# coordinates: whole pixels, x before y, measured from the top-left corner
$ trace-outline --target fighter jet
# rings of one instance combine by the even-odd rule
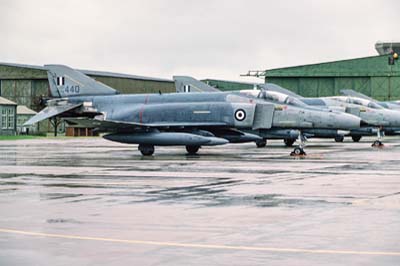
[[[293,150],[292,155],[305,155],[304,146],[307,136],[327,136],[338,135],[338,129],[351,130],[349,129],[360,128],[364,123],[361,119],[349,114],[345,114],[333,111],[322,111],[316,108],[308,107],[300,101],[292,97],[283,96],[283,94],[275,93],[276,99],[268,92],[264,90],[255,89],[253,90],[245,90],[224,92],[233,95],[244,96],[256,101],[275,105],[271,119],[270,127],[256,130],[252,129],[250,133],[259,135],[263,138],[264,142],[258,142],[256,146],[265,146],[266,139],[273,138],[285,139],[286,145],[291,146],[297,137],[300,145]],[[177,92],[198,92],[202,91],[207,92],[219,92],[221,91],[191,77],[183,76],[174,76]]]
[[[52,98],[46,101],[47,107],[28,121],[26,125],[34,124],[42,120],[58,116],[70,123],[93,128],[100,132],[107,132],[104,138],[115,142],[138,144],[139,151],[144,155],[152,155],[154,151],[154,146],[183,145],[189,154],[194,154],[203,146],[221,145],[229,142],[236,143],[260,140],[259,136],[243,132],[239,129],[262,128],[267,120],[268,114],[259,110],[273,109],[273,105],[253,102],[246,98],[235,95],[220,93],[180,94],[155,94],[127,95],[119,94],[116,90],[66,66],[58,65],[46,65]]]
[[[392,110],[385,109],[376,103],[363,99],[353,97],[335,96],[315,98],[305,98],[290,91],[291,95],[297,96],[299,100],[308,105],[330,110],[340,111],[358,116],[370,126],[351,130],[348,135],[352,137],[353,141],[358,142],[362,136],[377,134],[377,139],[373,142],[372,146],[377,146],[379,147],[383,145],[382,140],[384,132],[397,132],[400,126],[400,112]],[[289,92],[289,91],[274,84],[266,84],[263,86],[269,90],[280,92]]]
[[[262,91],[262,96],[265,100],[278,103],[294,106],[308,110],[312,112],[316,112],[314,119],[323,121],[323,124],[318,127],[303,130],[303,134],[308,138],[333,138],[337,142],[343,142],[344,136],[350,132],[350,129],[344,129],[335,125],[336,124],[330,122],[329,116],[333,113],[342,116],[344,119],[348,116],[341,114],[343,113],[339,111],[322,109],[311,106],[298,99],[297,95],[293,93],[289,93],[287,94],[278,90],[274,91],[270,90],[263,84],[259,84],[258,86]],[[286,146],[290,145],[290,141],[289,143],[285,140]],[[241,93],[248,93],[244,90],[242,90]],[[365,127],[367,123],[363,123],[363,127]]]
[[[350,108],[350,111],[357,114],[359,111],[359,116],[370,124],[376,126],[365,133],[365,129],[363,130],[357,129],[351,131],[350,135],[356,140],[363,135],[367,135],[370,133],[376,132],[377,136],[377,140],[373,142],[372,146],[377,146],[379,147],[383,145],[382,140],[383,135],[395,135],[400,133],[400,112],[397,110],[393,110],[384,108],[380,105],[372,101],[355,97],[345,96],[333,96],[324,100],[326,101],[333,100],[339,102],[339,104],[332,101],[331,105],[339,105],[348,109]]]

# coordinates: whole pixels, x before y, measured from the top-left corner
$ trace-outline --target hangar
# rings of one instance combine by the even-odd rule
[[[400,43],[386,42],[377,42],[375,47],[379,55],[331,62],[305,65],[257,71],[250,71],[242,76],[251,76],[263,78],[265,82],[274,83],[306,97],[317,97],[339,95],[341,89],[351,89],[355,90],[379,100],[396,100],[400,99],[400,60],[393,58],[393,53],[400,54]],[[217,80],[204,80],[209,84],[222,90],[230,90],[251,89],[254,85],[248,83]]]
[[[42,66],[27,65],[8,63],[0,63],[0,96],[14,102],[19,105],[23,105],[30,109],[38,112],[43,108],[40,104],[41,97],[49,97],[49,87],[46,68]],[[175,88],[173,80],[116,73],[90,70],[79,70],[99,81],[108,85],[116,89],[122,93],[142,93],[169,92],[174,92]],[[48,121],[40,122],[35,131],[45,133],[53,130],[52,126]],[[63,126],[59,127],[60,132],[65,130]],[[74,130],[69,132],[75,132]]]
[[[383,101],[400,99],[400,68],[397,62],[393,65],[388,64],[388,55],[380,55],[375,56],[324,63],[291,67],[285,68],[266,70],[263,75],[265,78],[265,82],[274,83],[306,97],[321,97],[326,96],[339,95],[341,89],[351,89]]]

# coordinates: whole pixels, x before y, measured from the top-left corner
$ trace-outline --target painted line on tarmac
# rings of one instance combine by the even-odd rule
[[[249,246],[233,246],[225,245],[203,244],[178,243],[174,242],[145,241],[141,240],[129,240],[108,238],[71,235],[57,234],[34,232],[0,228],[0,233],[4,233],[24,235],[40,237],[46,237],[68,239],[86,240],[108,242],[143,245],[190,248],[207,249],[236,250],[243,251],[259,251],[287,253],[301,253],[324,254],[332,254],[355,255],[367,255],[390,256],[400,256],[400,252],[372,251],[335,250],[317,249],[280,248]]]

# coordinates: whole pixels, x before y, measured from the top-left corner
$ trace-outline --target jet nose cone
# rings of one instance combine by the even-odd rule
[[[361,120],[360,123],[360,127],[367,127],[371,126],[369,123],[363,120]]]

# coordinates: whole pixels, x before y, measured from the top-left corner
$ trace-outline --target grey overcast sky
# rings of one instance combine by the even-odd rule
[[[10,62],[41,65],[52,63],[69,65],[77,68],[109,71],[148,76],[169,78],[173,75],[191,75],[198,78],[213,78],[248,81],[238,76],[250,69],[266,69],[375,55],[374,45],[377,40],[399,40],[398,32],[400,5],[399,0],[318,0],[277,0],[273,1],[241,0],[155,0],[151,1],[95,0],[25,0],[0,0],[0,62]]]

